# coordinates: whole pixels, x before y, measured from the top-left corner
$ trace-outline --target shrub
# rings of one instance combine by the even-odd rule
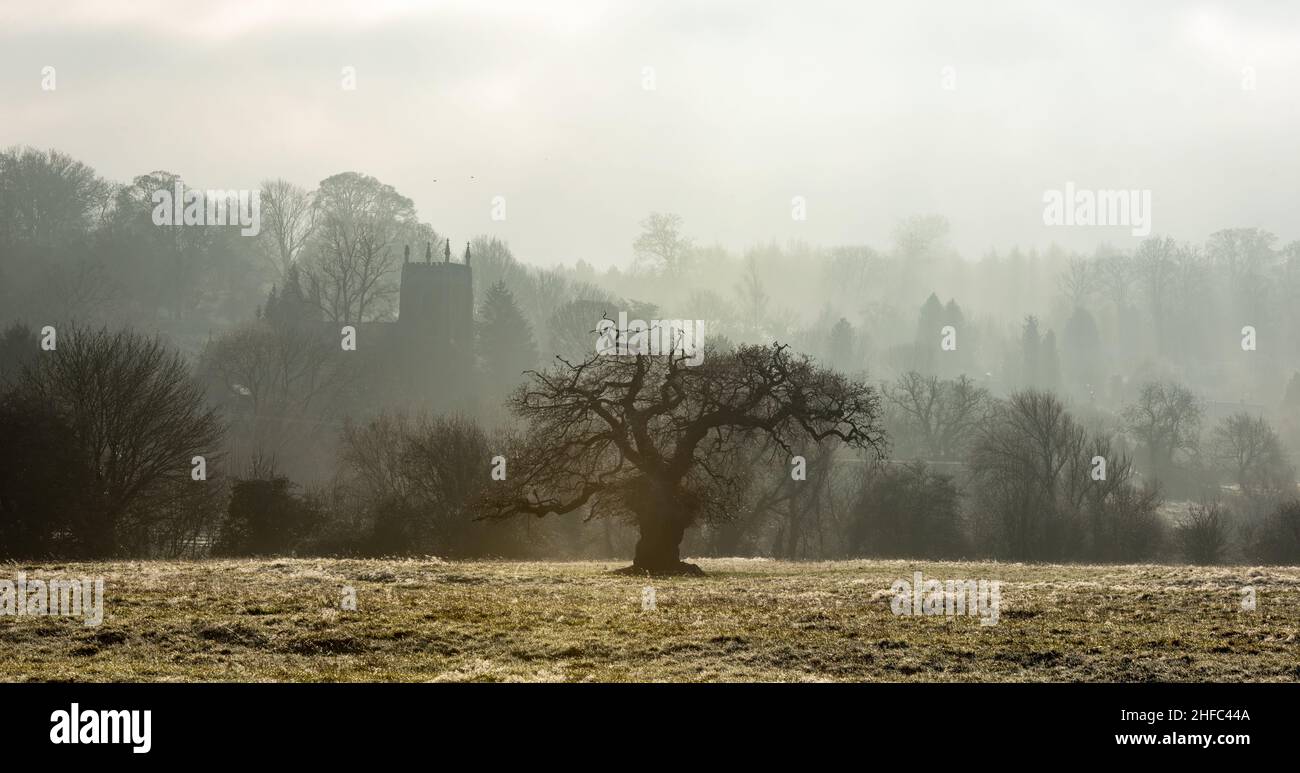
[[[959,517],[959,492],[951,476],[933,471],[920,461],[899,466],[881,465],[870,468],[864,476],[861,489],[850,515],[849,549],[853,555],[883,557],[952,557],[961,553],[963,545]]]
[[[1190,505],[1187,513],[1179,519],[1175,526],[1175,538],[1183,556],[1189,563],[1204,565],[1221,563],[1227,550],[1229,542],[1229,512],[1218,503]]]
[[[291,551],[317,528],[323,519],[321,508],[313,498],[299,496],[294,491],[295,486],[284,476],[274,476],[263,479],[245,479],[234,482],[226,518],[221,525],[219,536],[213,550],[217,555],[238,556],[276,554]]]
[[[1283,503],[1266,516],[1243,530],[1243,541],[1246,554],[1250,560],[1258,563],[1295,565],[1300,563],[1300,499]]]

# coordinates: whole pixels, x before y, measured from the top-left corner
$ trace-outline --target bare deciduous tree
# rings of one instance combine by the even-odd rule
[[[1221,562],[1228,548],[1230,529],[1229,512],[1218,503],[1192,504],[1186,512],[1175,524],[1174,535],[1184,557],[1190,563],[1204,565],[1213,565]]]
[[[907,433],[916,438],[930,461],[950,461],[963,456],[976,428],[989,417],[993,407],[989,392],[964,375],[952,380],[943,380],[935,376],[927,376],[915,371],[909,371],[883,390],[890,406],[903,415]]]
[[[82,237],[87,226],[102,215],[112,196],[112,185],[100,178],[91,167],[58,150],[44,151],[29,147],[14,147],[0,153],[0,247],[12,241],[22,240],[49,249]]]
[[[314,327],[257,320],[243,325],[208,343],[199,364],[202,379],[213,388],[211,398],[224,408],[231,421],[230,436],[237,466],[259,455],[300,461],[304,466],[290,469],[305,469],[328,435],[334,434],[339,398],[356,377],[355,369],[346,368],[341,351],[332,338],[320,334]]]
[[[266,257],[283,283],[304,247],[312,237],[315,227],[318,210],[314,207],[311,193],[303,188],[283,179],[265,181],[261,188],[261,197],[264,250]]]
[[[671,277],[679,277],[689,269],[688,262],[692,249],[692,241],[680,233],[682,218],[676,214],[655,212],[641,222],[642,232],[635,241],[633,247],[637,261],[647,265],[652,269]]]
[[[1243,494],[1252,498],[1295,494],[1295,471],[1288,462],[1286,452],[1278,435],[1262,417],[1252,416],[1246,412],[1238,412],[1222,420],[1213,431],[1211,443],[1211,456],[1227,472]]]
[[[1105,293],[1114,303],[1117,309],[1124,309],[1128,303],[1128,297],[1134,274],[1133,259],[1120,251],[1097,257],[1098,283]]]
[[[834,459],[842,444],[835,440],[818,442],[802,436],[794,447],[804,464],[804,476],[797,478],[792,474],[792,466],[783,449],[775,443],[767,442],[757,457],[751,463],[766,462],[765,466],[774,471],[762,484],[753,486],[758,490],[752,506],[754,515],[774,521],[776,529],[772,544],[772,555],[792,560],[810,555],[825,555],[826,521],[833,517],[832,495],[837,469]]]
[[[1158,480],[1160,475],[1173,469],[1176,454],[1181,451],[1193,452],[1198,448],[1201,419],[1203,412],[1200,402],[1190,390],[1178,384],[1170,382],[1150,382],[1141,387],[1137,402],[1124,410],[1124,416],[1133,435],[1147,448],[1153,480]]]
[[[971,473],[977,484],[977,498],[985,516],[992,522],[1010,555],[1019,558],[1044,560],[1059,558],[1063,550],[1070,516],[1069,496],[1086,441],[1085,433],[1055,396],[1046,392],[1029,390],[1014,394],[999,408],[996,418],[981,431],[971,451]]]
[[[333,338],[323,337],[310,327],[272,325],[262,320],[244,325],[211,342],[203,360],[204,368],[218,378],[225,393],[235,393],[244,397],[253,414],[259,416],[276,416],[288,419],[303,419],[311,416],[343,381],[348,372],[343,366]]]
[[[217,457],[222,430],[215,412],[207,407],[204,395],[182,358],[159,341],[131,332],[71,328],[60,331],[57,350],[41,356],[24,377],[24,388],[36,398],[63,411],[75,432],[79,451],[94,474],[94,520],[84,537],[95,555],[111,555],[120,551],[169,515],[167,505],[174,486],[205,485],[191,480],[192,457],[203,456],[210,470]]]
[[[452,556],[467,555],[485,547],[505,553],[520,553],[519,530],[508,524],[475,522],[473,507],[490,481],[487,463],[491,456],[489,437],[477,423],[467,417],[409,417],[401,413],[383,413],[361,426],[349,422],[344,432],[343,457],[349,485],[361,510],[370,517],[373,548],[383,552],[418,552]]]
[[[763,286],[758,258],[755,254],[751,254],[745,257],[742,278],[735,288],[746,334],[759,337],[764,331],[764,322],[770,310],[768,306],[769,297]]]
[[[310,260],[306,272],[309,296],[317,303],[328,320],[337,323],[355,323],[371,319],[394,294],[391,277],[402,239],[418,228],[413,201],[372,177],[349,172],[336,175],[323,181],[315,196],[315,236],[308,248]]]
[[[345,422],[342,447],[342,460],[360,488],[362,496],[372,501],[394,498],[406,498],[410,493],[410,485],[404,474],[403,458],[406,440],[412,432],[411,422],[405,414],[384,412],[363,425],[359,425],[350,420]]]
[[[1100,273],[1098,268],[1091,262],[1084,258],[1076,256],[1069,259],[1066,272],[1061,275],[1060,283],[1062,292],[1066,297],[1072,308],[1084,307],[1088,300],[1094,292],[1100,280]]]
[[[792,354],[784,345],[742,347],[726,354],[710,350],[698,367],[686,366],[686,354],[621,356],[597,355],[537,373],[512,399],[512,409],[529,424],[527,437],[510,456],[512,470],[507,480],[489,488],[485,517],[563,514],[589,509],[595,515],[629,515],[641,530],[631,570],[664,573],[700,571],[679,559],[679,546],[685,530],[699,520],[726,519],[737,506],[736,487],[746,471],[736,469],[736,445],[746,439],[765,437],[792,456],[792,444],[803,436],[816,441],[836,439],[851,447],[880,455],[885,441],[878,424],[879,399],[874,389]]]

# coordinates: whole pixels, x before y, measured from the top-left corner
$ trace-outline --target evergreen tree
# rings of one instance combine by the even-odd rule
[[[959,305],[956,303],[955,298],[951,298],[944,308],[944,320],[946,324],[959,328],[964,324],[964,315]]]
[[[1028,315],[1025,320],[1022,332],[1021,348],[1022,354],[1021,385],[1026,388],[1038,388],[1042,384],[1041,361],[1041,341],[1038,320],[1034,315]]]
[[[531,329],[514,298],[502,280],[490,286],[481,307],[478,334],[479,353],[489,394],[496,398],[502,396],[523,380],[523,372],[536,366],[538,356]]]
[[[945,310],[936,294],[932,292],[920,309],[915,344],[916,355],[914,368],[919,372],[929,375],[934,373],[941,340],[942,327],[947,324]]]
[[[1068,389],[1086,396],[1101,395],[1104,376],[1099,330],[1093,316],[1086,308],[1076,307],[1064,330],[1063,344],[1070,354],[1066,361],[1066,381]]]
[[[279,317],[279,304],[277,288],[274,284],[269,292],[265,305],[258,309],[257,318],[278,323]]]
[[[288,269],[284,288],[277,293],[277,289],[273,286],[266,303],[263,318],[275,326],[288,326],[314,320],[319,321],[321,317],[319,310],[310,303],[302,290],[300,271],[295,263]]]
[[[833,368],[850,373],[854,368],[854,340],[855,336],[853,326],[842,316],[833,327],[830,333],[829,349],[830,363]]]
[[[954,378],[966,372],[971,361],[970,355],[975,338],[971,329],[966,326],[963,312],[953,297],[949,299],[943,310],[943,325],[952,326],[958,333],[960,344],[955,351],[940,352],[938,374],[946,378]]]

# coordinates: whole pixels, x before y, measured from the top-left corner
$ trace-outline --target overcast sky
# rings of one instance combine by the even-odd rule
[[[27,144],[67,151],[115,181],[163,168],[202,188],[253,188],[265,177],[284,177],[310,187],[332,173],[352,170],[374,175],[414,200],[422,218],[458,243],[480,233],[500,235],[527,262],[625,263],[640,220],[653,209],[677,212],[697,241],[740,248],[774,238],[888,246],[893,225],[907,215],[937,213],[950,218],[955,246],[972,258],[992,247],[1136,243],[1128,228],[1048,228],[1042,223],[1044,191],[1072,181],[1081,189],[1150,189],[1154,232],[1194,241],[1221,227],[1261,225],[1287,241],[1300,239],[1300,8],[1295,2],[902,2],[889,4],[788,2],[592,3],[534,2],[409,3],[392,0],[221,3],[158,0],[0,1],[0,146]],[[491,220],[492,197],[506,198],[506,221]],[[807,221],[791,219],[794,196],[806,197]],[[41,90],[44,66],[56,67],[56,91]],[[341,88],[343,67],[356,67],[356,90]],[[654,90],[645,89],[646,68],[653,68]],[[1255,89],[1242,87],[1252,67]],[[943,88],[946,67],[956,88]]]

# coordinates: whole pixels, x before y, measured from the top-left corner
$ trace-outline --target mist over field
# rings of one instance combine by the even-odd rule
[[[1287,3],[888,4],[315,2],[187,4],[149,0],[0,6],[0,561],[0,615],[66,617],[0,635],[24,650],[17,679],[62,678],[89,663],[91,680],[192,679],[377,680],[1294,680],[1294,567],[1300,563],[1300,155],[1300,18]],[[182,586],[211,602],[211,620],[179,594]],[[160,666],[159,640],[186,654]],[[1170,656],[1135,663],[1127,651]],[[517,604],[544,618],[521,623]]]

